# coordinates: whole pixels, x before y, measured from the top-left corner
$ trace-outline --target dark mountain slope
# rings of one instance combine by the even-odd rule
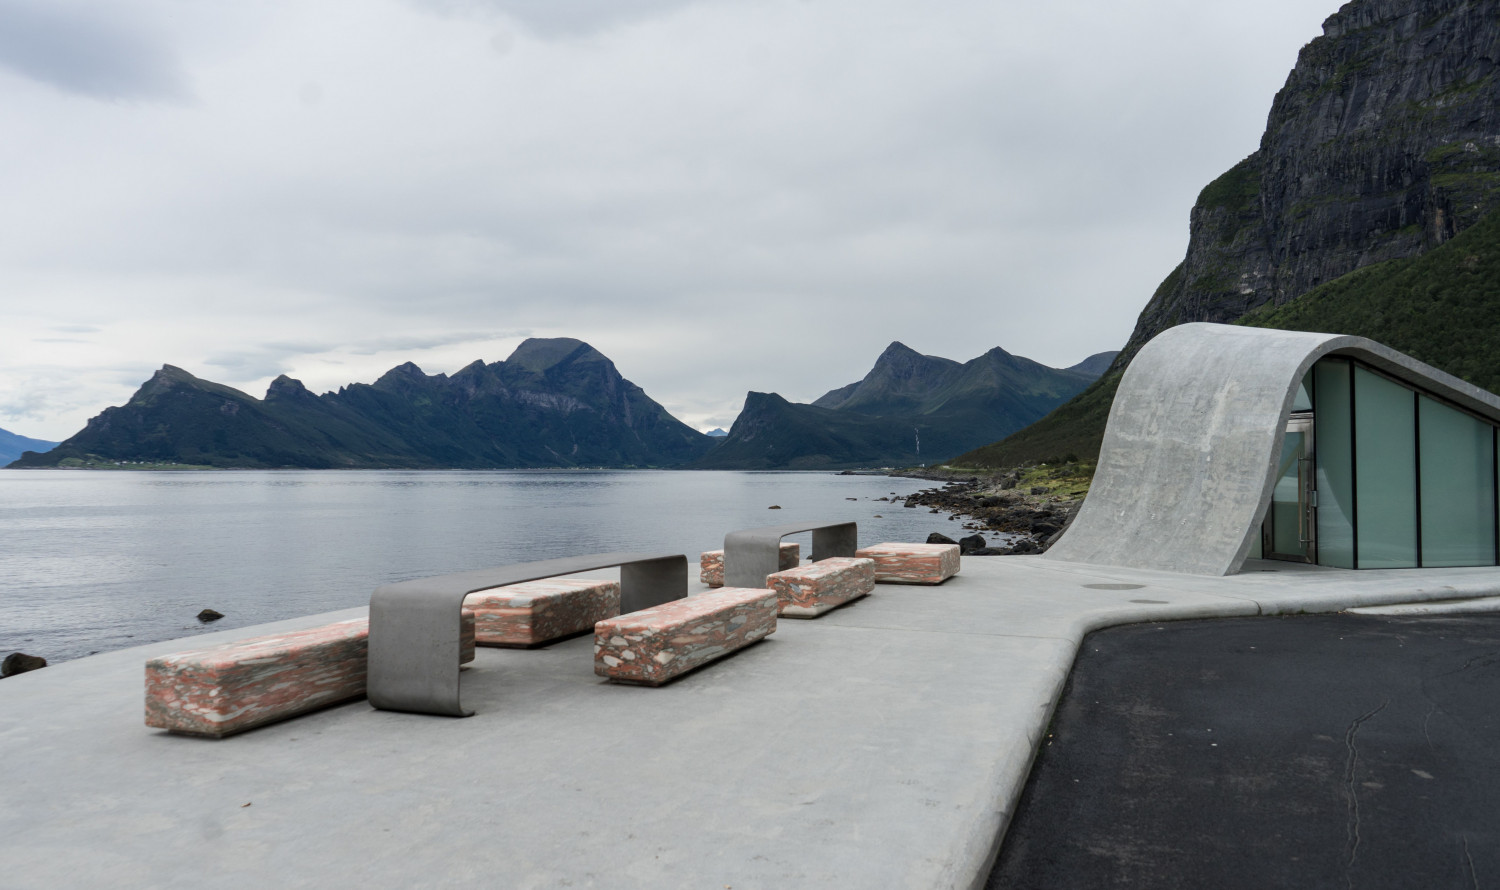
[[[913,465],[929,459],[922,455],[953,453],[957,448],[951,430],[930,427],[923,418],[912,416],[874,416],[789,402],[779,395],[750,392],[730,432],[713,451],[689,467],[696,468],[752,470],[771,469],[836,469],[890,465]]]
[[[1500,391],[1500,215],[1491,215],[1445,244],[1417,258],[1391,261],[1354,272],[1279,307],[1263,307],[1238,320],[1240,324],[1289,330],[1344,333],[1372,338],[1490,391]]]
[[[44,452],[54,447],[58,443],[50,441],[31,438],[0,429],[0,467],[20,457],[23,452],[28,451]]]
[[[776,394],[750,394],[740,417],[721,444],[690,467],[715,469],[822,468],[906,465],[940,460],[1033,422],[1094,379],[1087,371],[1054,369],[997,348],[967,363],[919,354],[899,342],[889,345],[863,380],[826,394],[810,405],[792,404]],[[1084,363],[1105,364],[1094,357]]]

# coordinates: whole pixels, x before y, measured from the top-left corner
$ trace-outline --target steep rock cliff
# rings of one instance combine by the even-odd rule
[[[1355,0],[1325,21],[1323,35],[1305,46],[1271,110],[1259,149],[1204,189],[1191,213],[1189,252],[1149,302],[1115,368],[1122,368],[1143,344],[1169,326],[1192,321],[1229,322],[1260,306],[1285,304],[1317,286],[1374,263],[1415,256],[1452,239],[1495,206],[1500,183],[1500,0]]]

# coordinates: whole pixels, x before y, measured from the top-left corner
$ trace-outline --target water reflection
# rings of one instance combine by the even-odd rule
[[[811,473],[752,472],[586,471],[286,471],[164,472],[0,471],[0,654],[23,648],[54,661],[204,630],[192,617],[208,606],[228,615],[209,629],[240,626],[366,604],[374,586],[395,580],[530,560],[616,550],[684,551],[694,561],[701,550],[719,547],[728,530],[797,520],[852,519],[860,524],[860,541],[924,540],[931,530],[956,536],[957,525],[940,516],[875,499],[928,486],[917,480]]]

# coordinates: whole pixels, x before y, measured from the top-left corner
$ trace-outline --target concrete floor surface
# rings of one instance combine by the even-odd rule
[[[959,576],[936,588],[880,585],[874,595],[812,621],[783,620],[772,638],[660,689],[613,686],[593,676],[590,637],[529,651],[482,649],[463,681],[464,703],[479,713],[464,720],[375,711],[362,700],[219,741],[177,737],[143,727],[143,663],[149,655],[359,615],[353,610],[98,655],[0,681],[0,874],[6,887],[447,887],[982,887],[1083,635],[1100,627],[1136,622],[1307,611],[1500,595],[1500,568],[1349,572],[1257,562],[1237,577],[1213,578],[1071,565],[1028,557],[970,558]]]

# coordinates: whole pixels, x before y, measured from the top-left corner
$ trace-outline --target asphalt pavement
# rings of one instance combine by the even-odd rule
[[[987,885],[992,888],[1139,887],[1265,888],[1270,887],[1427,888],[1500,887],[1500,615],[1404,618],[1347,615],[1250,618],[1154,623],[1101,630],[1086,636]]]

